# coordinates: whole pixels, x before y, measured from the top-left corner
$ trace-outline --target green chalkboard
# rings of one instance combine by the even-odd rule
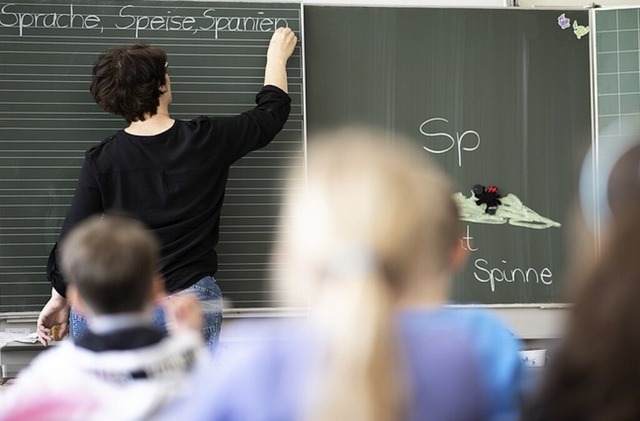
[[[282,197],[283,171],[292,165],[304,165],[304,108],[309,136],[331,126],[358,123],[378,126],[389,133],[399,132],[415,140],[417,153],[430,153],[455,180],[457,191],[467,198],[473,184],[498,185],[504,196],[513,195],[538,215],[537,223],[560,223],[539,230],[519,225],[467,221],[464,245],[471,250],[469,268],[454,281],[454,298],[461,303],[543,303],[560,301],[568,221],[580,162],[591,138],[588,34],[578,39],[572,28],[559,27],[559,11],[504,9],[367,8],[304,6],[304,34],[299,4],[242,3],[171,1],[139,1],[133,6],[114,1],[35,1],[0,4],[0,312],[39,310],[50,292],[43,269],[69,204],[84,151],[124,124],[121,120],[104,114],[94,105],[88,91],[91,67],[100,52],[113,45],[143,41],[168,50],[174,95],[173,116],[186,119],[202,114],[231,115],[250,107],[261,84],[265,50],[274,24],[292,26],[305,46],[305,75],[303,88],[302,50],[298,47],[288,67],[293,113],[283,132],[269,147],[251,154],[232,168],[221,228],[219,281],[228,300],[238,307],[278,307],[269,292],[269,260],[278,225],[278,205]],[[571,23],[587,26],[587,11],[564,12]],[[473,206],[467,206],[468,219],[478,219]]]
[[[115,45],[143,42],[164,48],[168,54],[174,101],[171,110],[174,118],[189,119],[202,115],[227,115],[239,113],[253,106],[255,95],[262,86],[266,51],[271,34],[276,26],[290,26],[300,36],[300,6],[296,4],[242,3],[169,1],[139,1],[128,3],[112,0],[88,1],[33,0],[28,2],[0,2],[0,312],[39,311],[51,292],[45,277],[46,261],[71,200],[84,151],[124,125],[124,120],[105,114],[96,107],[88,91],[92,66],[101,51]],[[220,268],[217,277],[227,299],[239,307],[277,306],[268,292],[269,263],[272,243],[278,230],[277,216],[282,194],[282,173],[286,166],[303,165],[302,67],[301,50],[298,46],[289,64],[289,90],[293,100],[291,117],[281,133],[271,145],[244,158],[232,168],[222,217],[219,253]]]
[[[591,141],[591,113],[589,35],[579,31],[588,25],[588,11],[561,12],[556,10],[396,8],[376,7],[304,7],[307,116],[310,142],[316,132],[332,127],[353,124],[373,125],[390,134],[400,133],[415,141],[416,153],[430,154],[454,180],[463,210],[466,234],[462,244],[471,251],[467,269],[456,278],[453,289],[454,302],[496,304],[563,302],[563,270],[566,262],[569,220],[576,193],[580,163]],[[485,217],[482,209],[469,198],[474,184],[497,186],[505,198],[494,219]]]

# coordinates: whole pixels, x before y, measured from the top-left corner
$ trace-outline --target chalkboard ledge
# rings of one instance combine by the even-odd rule
[[[562,337],[565,320],[571,305],[562,303],[542,303],[538,304],[451,304],[446,307],[453,308],[480,308],[491,312],[506,323],[517,337],[523,340],[554,339]],[[305,308],[248,308],[246,309],[228,309],[224,311],[224,320],[231,322],[238,319],[257,319],[291,317],[303,317],[306,313]]]
[[[475,304],[471,305],[463,304],[452,304],[447,307],[454,308],[480,308],[488,310],[504,321],[518,338],[525,340],[538,339],[553,339],[562,337],[565,320],[571,305],[559,303],[541,304]],[[301,317],[305,315],[307,311],[303,308],[282,307],[278,308],[267,308],[225,309],[223,313],[223,320],[230,322],[240,319],[255,319]],[[0,331],[7,331],[7,329],[24,329],[29,328],[34,330],[39,312],[9,312],[0,314]]]

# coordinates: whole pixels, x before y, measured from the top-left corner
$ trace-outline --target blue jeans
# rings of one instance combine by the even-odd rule
[[[203,327],[203,336],[208,347],[213,349],[218,344],[221,330],[223,301],[221,290],[213,276],[205,276],[189,288],[171,295],[168,297],[178,296],[186,293],[190,293],[197,297],[200,302],[204,320]],[[70,332],[71,338],[75,339],[81,336],[87,330],[87,323],[86,319],[72,308],[70,314]],[[155,307],[153,314],[153,324],[165,332],[167,332],[166,320],[164,312],[161,307]]]

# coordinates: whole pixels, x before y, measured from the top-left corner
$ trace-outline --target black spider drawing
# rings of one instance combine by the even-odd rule
[[[478,184],[473,186],[472,191],[476,199],[475,203],[479,206],[486,203],[485,213],[491,215],[495,215],[498,206],[503,203],[499,200],[501,196],[497,187],[498,186],[489,186],[485,188],[485,186]]]

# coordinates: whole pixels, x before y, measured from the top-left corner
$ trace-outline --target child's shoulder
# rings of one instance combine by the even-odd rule
[[[480,308],[470,307],[446,307],[441,310],[444,317],[452,320],[452,321],[471,325],[475,327],[504,329],[508,329],[506,323],[496,315],[489,310]]]
[[[422,335],[426,332],[434,332],[449,335],[455,335],[471,343],[474,348],[482,353],[497,349],[504,349],[514,353],[519,349],[519,341],[507,324],[491,312],[484,309],[449,306],[445,306],[441,308],[421,311],[409,311],[401,313],[401,321],[403,333],[411,335]]]
[[[517,347],[517,339],[514,333],[508,325],[501,319],[490,311],[486,309],[475,308],[471,307],[467,308],[457,308],[453,307],[444,309],[445,317],[451,323],[459,326],[466,330],[476,338],[481,338],[483,342],[486,341],[488,345],[492,343],[496,345],[502,344],[504,345],[508,344]]]
[[[424,325],[438,327],[449,328],[453,327],[475,329],[489,329],[508,330],[507,326],[504,322],[491,312],[484,309],[469,307],[443,306],[442,307],[420,310],[409,310],[401,312],[401,319],[405,324]]]

